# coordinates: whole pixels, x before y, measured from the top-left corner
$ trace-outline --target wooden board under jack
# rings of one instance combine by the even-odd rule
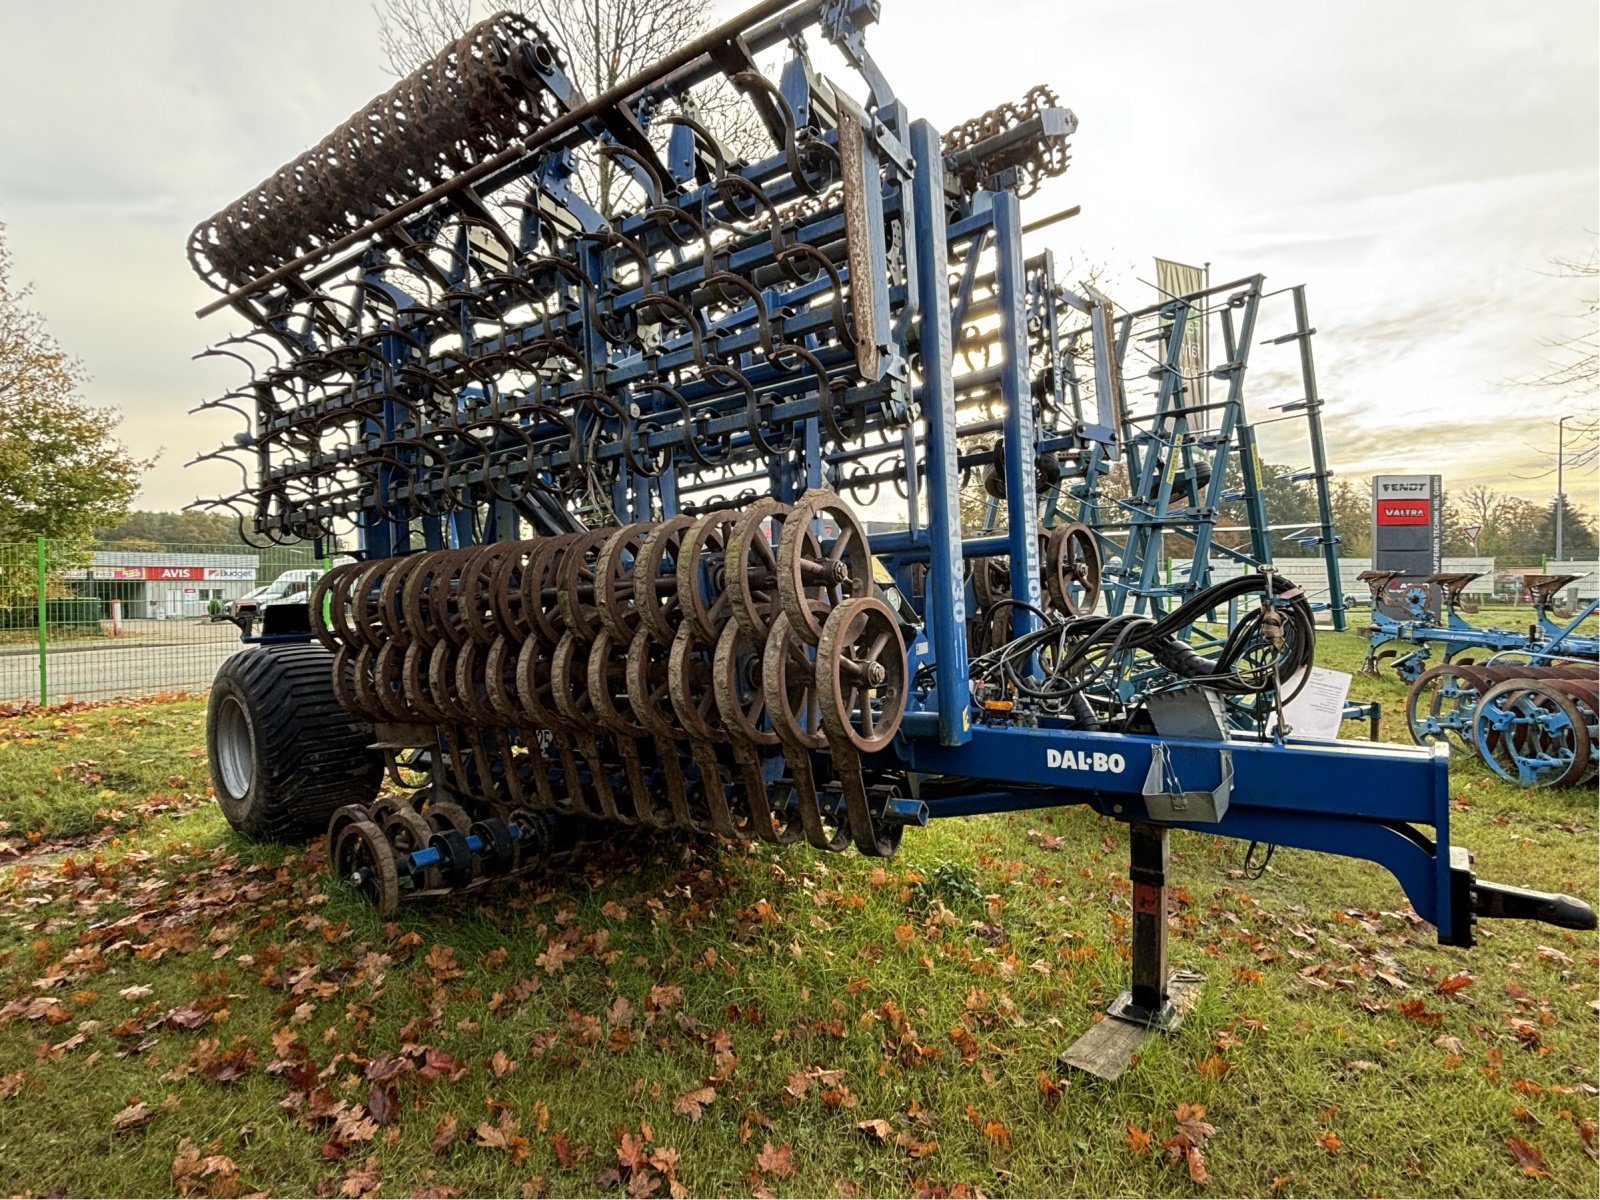
[[[1128,1069],[1144,1044],[1154,1033],[1173,1033],[1181,1024],[1184,1017],[1198,1001],[1204,977],[1187,971],[1177,971],[1170,977],[1167,990],[1172,1012],[1170,1019],[1159,1026],[1143,1025],[1107,1015],[1078,1038],[1057,1060],[1061,1065],[1083,1071],[1108,1081],[1114,1081]]]

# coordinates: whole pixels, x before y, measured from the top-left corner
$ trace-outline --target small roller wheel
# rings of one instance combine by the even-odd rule
[[[734,619],[758,642],[764,641],[780,608],[777,548],[791,506],[772,499],[764,499],[747,509],[734,524],[728,538],[726,552],[728,590]],[[820,553],[820,547],[813,545],[808,550],[813,557]]]
[[[399,908],[400,892],[394,856],[380,828],[366,820],[347,823],[339,833],[331,864],[333,874],[355,888],[371,901],[380,917],[391,917]]]
[[[844,738],[860,753],[872,753],[886,748],[899,728],[907,700],[907,662],[903,638],[893,613],[884,602],[866,596],[846,601],[830,613],[817,649],[817,681],[823,719],[830,735]]]
[[[425,848],[434,830],[424,816],[409,808],[404,808],[391,813],[383,822],[381,828],[395,855],[397,862],[402,858]],[[437,869],[429,866],[413,877],[414,885],[420,890],[431,890],[440,886]]]
[[[1411,686],[1407,699],[1408,729],[1418,746],[1444,742],[1471,749],[1471,714],[1477,691],[1457,668],[1466,664],[1439,666],[1424,672]]]
[[[354,822],[371,820],[368,809],[362,805],[345,805],[334,811],[329,820],[325,836],[325,849],[330,871],[335,860],[338,840],[345,827]]]
[[[775,746],[779,740],[768,719],[765,690],[763,686],[761,649],[739,625],[729,622],[718,641],[713,661],[712,692],[725,729],[731,734],[756,745]]]
[[[637,575],[642,546],[655,528],[654,522],[638,522],[619,528],[603,545],[596,563],[594,585],[601,625],[621,644],[629,643],[640,622],[639,604],[648,598],[640,593],[641,579]]]
[[[1099,547],[1095,534],[1088,526],[1075,522],[1055,527],[1050,533],[1045,554],[1045,577],[1047,590],[1054,608],[1068,616],[1086,616],[1094,611],[1101,589],[1102,565]]]
[[[739,514],[729,510],[716,510],[700,517],[684,532],[676,563],[677,590],[683,619],[693,627],[701,641],[709,645],[716,645],[728,618],[730,601],[727,586],[724,545]]]

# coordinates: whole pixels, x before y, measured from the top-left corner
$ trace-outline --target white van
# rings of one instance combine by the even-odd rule
[[[249,593],[234,603],[232,616],[259,618],[261,610],[272,604],[282,602],[304,603],[309,597],[309,592],[323,573],[323,569],[319,567],[285,570],[270,583]],[[330,567],[353,561],[344,555],[331,560]]]

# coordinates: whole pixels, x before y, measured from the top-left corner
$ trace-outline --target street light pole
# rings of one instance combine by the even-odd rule
[[[1555,557],[1558,561],[1564,559],[1564,514],[1565,502],[1563,480],[1564,456],[1564,423],[1570,419],[1575,419],[1574,414],[1560,417],[1558,424],[1557,488],[1555,522]]]

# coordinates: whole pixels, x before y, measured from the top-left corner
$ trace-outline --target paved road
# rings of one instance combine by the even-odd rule
[[[67,699],[101,699],[179,690],[196,691],[209,687],[219,665],[240,647],[237,628],[228,624],[155,622],[166,628],[127,630],[122,638],[50,646],[47,657],[49,703],[59,703]],[[39,700],[39,664],[36,651],[19,652],[15,646],[0,647],[0,703]]]

